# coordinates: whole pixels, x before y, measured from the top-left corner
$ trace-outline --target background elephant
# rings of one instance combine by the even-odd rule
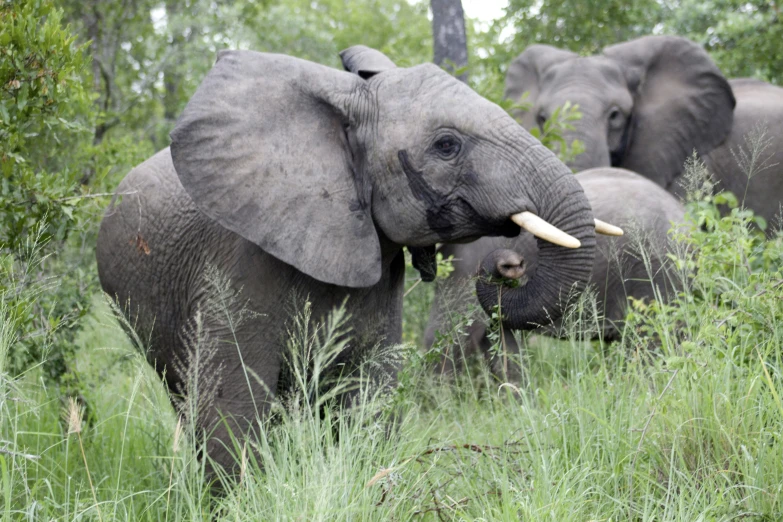
[[[621,226],[625,232],[623,237],[597,236],[596,254],[590,277],[590,284],[595,290],[600,323],[583,325],[607,339],[615,338],[627,309],[628,297],[650,301],[659,297],[666,298],[676,283],[663,267],[670,244],[668,232],[672,224],[684,222],[684,208],[675,197],[648,179],[627,170],[607,167],[587,170],[573,176],[581,184],[597,218]],[[481,270],[497,279],[516,280],[523,278],[534,278],[541,269],[536,241],[529,233],[524,231],[516,238],[483,238],[468,244],[443,245],[443,256],[454,255],[454,270],[447,279],[439,284],[424,341],[429,347],[433,344],[437,331],[446,332],[453,331],[453,322],[465,316],[467,303],[475,303],[474,287],[485,311],[490,312],[500,301],[506,328],[503,335],[508,352],[516,352],[518,348],[509,329],[526,327],[525,318],[517,315],[516,310],[527,296],[524,284],[516,288],[504,287],[499,301],[497,285],[487,283],[483,277],[475,278]],[[491,343],[486,336],[486,314],[475,313],[472,324],[465,329],[465,335],[454,338],[460,352],[456,357],[478,353],[489,356]],[[553,324],[540,323],[557,335],[561,330],[557,314],[552,315]],[[443,368],[450,368],[452,361],[443,360]],[[497,370],[498,360],[493,360],[493,367]],[[647,256],[641,255],[642,248]]]
[[[576,171],[603,166],[621,167],[640,173],[672,192],[679,192],[678,181],[685,161],[695,149],[715,175],[720,187],[730,190],[749,207],[768,221],[778,213],[783,196],[783,89],[755,80],[727,81],[705,51],[698,45],[684,38],[669,36],[649,36],[605,48],[601,55],[584,57],[546,45],[535,45],[528,48],[509,65],[506,80],[505,97],[518,101],[526,91],[530,109],[517,115],[527,129],[543,124],[552,111],[567,101],[578,104],[583,117],[574,124],[575,130],[567,133],[567,139],[581,139],[586,149],[571,165]],[[767,168],[755,173],[751,180],[729,151],[745,144],[745,136],[758,124],[766,124],[769,146],[763,154]]]
[[[150,342],[149,357],[174,392],[187,393],[189,371],[213,382],[214,392],[196,422],[207,431],[215,429],[206,449],[221,466],[233,466],[228,428],[240,436],[265,415],[280,389],[292,294],[307,298],[314,320],[346,302],[352,339],[337,363],[348,368],[378,343],[400,343],[404,265],[403,246],[409,247],[424,277],[434,277],[434,246],[437,242],[469,240],[488,235],[516,236],[520,230],[509,217],[522,211],[532,212],[581,241],[581,249],[569,249],[541,242],[540,275],[531,280],[527,314],[532,322],[546,309],[556,308],[557,287],[585,284],[595,249],[592,213],[584,193],[568,169],[505,112],[432,64],[400,69],[379,52],[359,46],[341,53],[347,73],[287,56],[243,51],[223,52],[187,106],[172,133],[172,144],[127,174],[102,222],[96,249],[102,288],[117,300],[141,338]],[[214,307],[216,289],[203,274],[214,266],[227,278],[229,299]],[[195,336],[208,338],[209,358],[193,370]],[[385,368],[393,376],[397,368]]]

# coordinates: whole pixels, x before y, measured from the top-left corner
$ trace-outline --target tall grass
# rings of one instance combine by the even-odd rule
[[[12,311],[0,300],[0,515],[3,520],[394,520],[775,520],[783,517],[783,269],[783,234],[764,239],[754,227],[752,214],[737,207],[722,218],[714,204],[731,200],[702,195],[689,205],[693,225],[675,238],[680,246],[671,257],[672,276],[684,283],[681,295],[668,304],[635,303],[617,344],[586,341],[576,320],[563,341],[539,335],[520,336],[529,376],[526,386],[506,386],[481,362],[468,374],[444,378],[432,371],[431,361],[409,345],[400,385],[391,395],[369,385],[362,372],[349,376],[333,374],[335,355],[344,349],[346,317],[339,310],[320,324],[303,307],[290,328],[288,394],[282,398],[273,423],[259,422],[257,439],[236,442],[240,477],[223,478],[222,493],[206,484],[204,460],[197,458],[202,439],[186,416],[176,414],[158,377],[127,339],[108,305],[98,302],[77,340],[81,348],[74,363],[80,381],[81,439],[85,455],[60,415],[66,402],[59,389],[49,388],[34,369],[22,376],[9,375],[5,359],[15,342]],[[421,284],[406,297],[406,308],[420,314],[432,297]],[[349,414],[339,407],[338,394],[351,388],[355,399]],[[420,337],[420,317],[406,317],[407,338]]]

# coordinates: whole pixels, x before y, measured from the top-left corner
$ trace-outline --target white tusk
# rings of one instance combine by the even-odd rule
[[[609,236],[623,236],[624,234],[623,230],[618,227],[602,221],[598,219],[595,219],[595,231],[597,234],[601,234]]]
[[[579,248],[581,245],[580,241],[545,221],[531,212],[525,211],[511,216],[512,221],[519,226],[537,237],[548,241],[554,244],[568,248]]]

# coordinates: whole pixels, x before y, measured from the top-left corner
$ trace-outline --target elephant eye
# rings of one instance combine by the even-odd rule
[[[438,138],[433,144],[433,148],[438,155],[445,159],[450,159],[456,156],[461,151],[461,143],[457,138],[451,135],[446,135]]]
[[[623,115],[621,111],[617,108],[613,108],[609,114],[609,120],[610,124],[615,125],[619,125],[623,119]]]

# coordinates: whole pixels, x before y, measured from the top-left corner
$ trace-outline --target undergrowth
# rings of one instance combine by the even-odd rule
[[[218,477],[220,487],[208,484],[204,458],[199,458],[203,438],[187,416],[175,413],[164,388],[139,351],[131,346],[109,306],[98,299],[76,342],[80,348],[72,365],[81,382],[81,395],[69,401],[42,377],[40,366],[18,376],[9,373],[8,358],[16,342],[15,313],[5,295],[0,304],[0,517],[4,520],[455,520],[775,520],[783,517],[783,419],[781,350],[783,346],[783,233],[770,230],[765,238],[751,212],[735,206],[723,217],[717,205],[735,205],[731,195],[710,196],[706,191],[689,202],[690,225],[673,232],[675,244],[669,269],[683,290],[667,304],[633,302],[620,341],[611,344],[587,340],[577,320],[568,322],[563,340],[532,333],[516,337],[526,360],[526,383],[504,383],[483,361],[456,375],[442,376],[431,365],[454,338],[445,334],[428,355],[409,345],[399,385],[390,396],[359,375],[322,375],[346,343],[345,315],[339,310],[319,325],[302,306],[292,326],[289,346],[290,392],[280,404],[274,423],[259,423],[257,438],[235,444],[239,476]],[[408,310],[427,309],[415,300],[430,300],[421,284],[405,297]],[[354,398],[350,414],[339,407],[337,395],[350,388]],[[689,171],[698,178],[701,166],[692,161]],[[407,328],[421,321],[407,315]]]

